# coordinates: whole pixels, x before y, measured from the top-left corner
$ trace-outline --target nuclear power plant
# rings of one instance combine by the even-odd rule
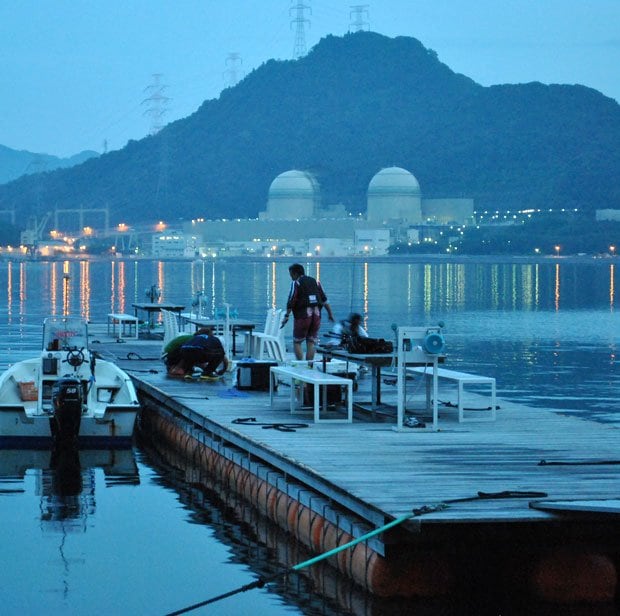
[[[359,254],[386,254],[390,245],[403,241],[416,243],[425,241],[442,231],[441,227],[458,227],[474,223],[474,199],[462,198],[424,199],[419,182],[411,172],[400,167],[388,167],[379,170],[368,183],[365,215],[353,215],[341,204],[323,204],[320,184],[315,176],[308,171],[292,169],[279,174],[269,185],[265,210],[259,213],[258,219],[220,220],[197,219],[187,224],[183,234],[193,239],[188,249],[196,254],[217,255],[270,254],[340,256]],[[158,247],[154,244],[154,253],[164,250],[163,243]]]

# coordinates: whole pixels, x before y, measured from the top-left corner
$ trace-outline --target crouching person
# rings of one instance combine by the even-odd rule
[[[173,356],[174,364],[168,365],[168,373],[172,376],[191,376],[196,367],[203,371],[203,376],[208,377],[220,376],[226,372],[229,362],[221,342],[217,337],[212,334],[212,330],[208,328],[201,328],[190,338],[182,342],[179,347],[169,354]]]

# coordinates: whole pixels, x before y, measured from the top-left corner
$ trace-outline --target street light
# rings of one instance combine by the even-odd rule
[[[609,246],[609,250],[610,252],[612,257],[615,256],[615,249],[616,249],[615,245],[611,245]]]
[[[556,257],[557,255],[559,258],[561,247],[560,245],[555,245],[554,249],[555,249],[556,253]]]

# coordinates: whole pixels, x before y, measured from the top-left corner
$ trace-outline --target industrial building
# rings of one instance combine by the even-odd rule
[[[455,198],[423,199],[419,182],[412,173],[400,167],[387,167],[377,172],[369,182],[367,193],[366,216],[354,216],[347,212],[342,204],[326,205],[322,203],[320,186],[315,176],[309,172],[300,170],[289,170],[277,176],[269,186],[265,211],[260,212],[257,219],[219,220],[192,220],[184,230],[186,236],[199,237],[199,254],[266,254],[342,256],[357,254],[375,255],[386,254],[390,245],[400,241],[410,241],[412,237],[419,237],[424,233],[411,233],[416,229],[446,225],[468,225],[474,222],[474,199]]]

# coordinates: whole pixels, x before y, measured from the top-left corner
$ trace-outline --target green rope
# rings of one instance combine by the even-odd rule
[[[339,553],[373,537],[418,515],[418,514],[414,512],[402,516],[379,528],[369,532],[349,542],[317,556],[291,567],[291,571],[298,571],[306,567],[308,567]]]
[[[262,588],[267,584],[287,575],[313,565],[369,539],[394,527],[410,519],[424,514],[441,511],[447,508],[450,504],[480,500],[515,498],[537,498],[546,497],[548,493],[531,491],[519,491],[507,490],[502,492],[492,493],[478,492],[475,496],[451,499],[432,506],[427,505],[414,509],[411,513],[405,514],[388,523],[336,548],[290,567],[267,578],[262,578],[233,590],[170,613],[165,616],[177,616],[218,601],[255,588]]]
[[[242,592],[256,588],[262,588],[268,583],[272,582],[279,578],[313,565],[355,545],[373,537],[419,514],[414,512],[402,516],[381,527],[367,533],[343,545],[298,564],[291,567],[268,578],[261,578],[251,583],[209,599],[167,614],[166,616],[177,616],[229,597]]]

